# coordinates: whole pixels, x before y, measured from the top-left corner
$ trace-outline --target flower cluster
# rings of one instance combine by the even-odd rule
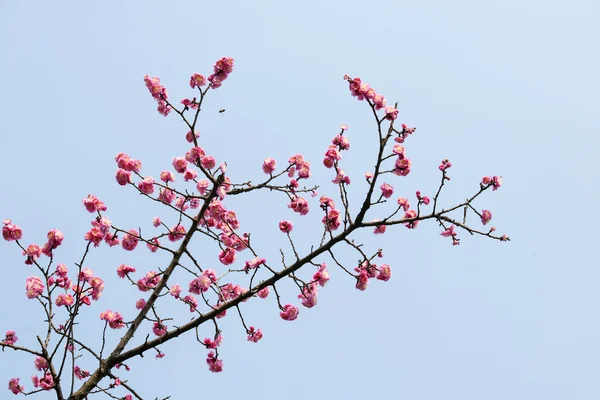
[[[398,114],[398,110],[391,106],[386,106],[386,100],[383,95],[376,93],[376,91],[368,85],[362,82],[360,78],[352,78],[345,74],[344,79],[348,81],[351,94],[359,100],[367,99],[374,108],[376,110],[384,109],[385,113],[385,117],[384,118],[390,121],[397,119]]]
[[[2,229],[2,233],[4,240],[8,241],[19,240],[22,238],[22,230],[17,225],[13,224],[11,220],[7,219],[3,221],[4,225]]]
[[[492,186],[494,192],[495,191],[502,185],[502,178],[498,176],[492,176],[494,177],[486,176],[482,178],[482,182],[483,187],[487,187],[485,188]]]
[[[213,65],[215,71],[208,78],[208,80],[212,89],[215,89],[221,86],[223,82],[233,70],[234,60],[230,57],[224,57],[219,60]]]
[[[166,117],[171,111],[171,107],[167,104],[168,96],[166,89],[160,82],[160,79],[157,77],[150,77],[145,74],[144,81],[153,98],[158,102],[158,112],[162,115]]]
[[[325,212],[325,216],[323,217],[322,221],[328,231],[333,231],[338,229],[341,224],[340,215],[340,211],[335,208],[335,204],[332,198],[323,195],[320,199],[320,205],[321,209]]]
[[[369,280],[373,278],[384,281],[388,281],[392,277],[391,268],[388,264],[383,264],[378,267],[374,264],[364,261],[358,266],[354,269],[358,274],[357,279],[356,288],[362,291],[366,290]]]

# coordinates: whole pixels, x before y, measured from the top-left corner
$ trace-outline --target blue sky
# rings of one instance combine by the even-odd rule
[[[158,361],[151,356],[131,362],[132,372],[124,376],[147,398],[171,395],[173,400],[206,397],[316,398],[449,399],[598,399],[600,273],[595,252],[597,188],[599,61],[597,50],[599,5],[592,1],[415,2],[303,1],[231,1],[224,3],[174,2],[0,2],[0,44],[4,95],[0,98],[0,146],[4,168],[0,218],[11,218],[25,230],[25,243],[43,243],[47,231],[57,227],[67,236],[57,258],[71,266],[80,258],[90,217],[80,202],[90,192],[104,200],[115,225],[150,229],[151,219],[162,211],[114,182],[114,155],[122,151],[144,161],[144,172],[156,176],[187,150],[184,125],[174,117],[160,117],[142,81],[143,75],[159,76],[174,100],[192,95],[187,83],[193,71],[209,75],[213,61],[226,55],[235,58],[235,70],[222,87],[209,95],[200,123],[201,145],[220,161],[227,161],[232,180],[260,180],[262,159],[273,156],[282,166],[290,156],[301,152],[314,166],[314,182],[321,185],[320,194],[334,193],[330,172],[321,166],[322,155],[341,124],[350,125],[351,152],[343,160],[355,198],[361,193],[361,177],[373,162],[374,127],[368,107],[352,98],[342,77],[347,73],[368,83],[400,109],[399,121],[418,127],[405,146],[414,166],[410,177],[393,180],[398,194],[433,193],[439,180],[437,166],[444,157],[452,160],[451,181],[443,199],[449,206],[472,194],[483,175],[503,175],[504,187],[486,195],[476,204],[493,212],[493,225],[513,238],[509,244],[462,236],[461,246],[451,246],[434,224],[422,224],[416,231],[396,228],[377,238],[368,233],[358,236],[371,249],[382,247],[395,276],[386,284],[376,283],[359,293],[350,279],[332,268],[332,280],[320,293],[318,305],[291,323],[280,320],[274,300],[247,302],[246,318],[265,332],[260,344],[248,343],[238,321],[232,317],[223,320],[225,372],[211,375],[204,362],[206,351],[190,337],[163,347],[168,356]],[[319,239],[318,214],[301,219],[286,209],[283,197],[256,194],[235,203],[243,226],[268,258],[276,259],[285,242],[276,232],[276,221],[286,218],[295,221],[297,239],[305,251]],[[24,279],[32,273],[13,244],[1,242],[2,265],[0,331],[15,329],[23,345],[35,345],[35,335],[43,333],[40,310],[24,296]],[[79,329],[89,343],[99,343],[101,325],[96,315],[105,309],[121,307],[126,314],[134,311],[124,306],[139,298],[113,272],[120,263],[128,262],[144,271],[165,262],[143,249],[132,253],[103,249],[93,252],[88,265],[106,280],[106,292]],[[0,383],[19,375],[30,389],[34,361],[6,351],[0,355]],[[205,263],[221,269],[211,245],[198,242],[198,253],[206,252]],[[296,292],[288,290],[287,301],[295,301]],[[352,264],[355,256],[340,252]]]

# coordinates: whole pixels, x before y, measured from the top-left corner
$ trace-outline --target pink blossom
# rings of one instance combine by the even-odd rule
[[[212,89],[216,89],[220,87],[222,83],[228,76],[232,72],[234,62],[233,58],[227,57],[223,57],[214,64],[214,73],[209,76],[208,80]]]
[[[63,306],[70,306],[74,303],[74,299],[72,295],[68,294],[59,294],[56,299],[55,303],[58,307]]]
[[[26,295],[29,299],[33,299],[38,297],[42,295],[45,287],[40,278],[34,276],[26,279]]]
[[[106,211],[106,207],[103,202],[99,200],[96,196],[92,195],[88,195],[88,197],[82,200],[87,210],[91,213],[98,211]]]
[[[74,369],[74,374],[76,378],[80,380],[86,378],[90,376],[90,372],[85,370],[82,370],[79,366],[75,366]]]
[[[214,373],[222,372],[223,368],[223,361],[218,359],[217,358],[214,353],[212,351],[208,353],[206,360],[210,371]]]
[[[124,327],[125,325],[124,320],[123,322],[123,317],[120,313],[111,311],[112,310],[108,310],[103,312],[100,314],[100,319],[106,321],[110,327],[110,328],[115,329],[119,329]]]
[[[217,335],[215,339],[213,340],[209,338],[205,338],[203,342],[203,343],[207,348],[211,349],[215,349],[220,346],[221,343],[223,338],[222,337],[221,335]]]
[[[186,135],[186,139],[189,143],[193,143],[195,138],[197,139],[200,136],[199,133],[195,132],[196,133],[192,133],[192,131],[188,131]]]
[[[322,196],[320,199],[320,204],[322,209],[324,210],[331,209],[335,209],[335,203],[332,198],[331,198],[327,196]]]
[[[48,240],[43,247],[42,253],[47,256],[52,256],[52,250],[55,249],[62,244],[64,237],[63,233],[57,229],[53,229],[48,232],[47,236]]]
[[[411,160],[407,158],[398,158],[396,161],[394,170],[393,171],[394,174],[400,176],[407,176],[410,172],[412,164]]]
[[[308,308],[312,308],[317,304],[318,286],[316,283],[313,283],[308,285],[304,286],[301,292],[297,297],[301,300],[302,305]]]
[[[94,244],[95,247],[98,247],[101,242],[104,238],[106,234],[102,232],[101,228],[95,227],[94,227],[84,235],[84,239]]]
[[[167,332],[167,326],[163,324],[163,323],[159,321],[160,322],[154,322],[153,326],[153,330],[152,328],[154,334],[159,337],[165,335]]]
[[[456,236],[455,227],[456,226],[452,225],[451,226],[443,231],[440,235],[444,237],[452,237]]]
[[[207,82],[206,78],[202,75],[197,73],[195,73],[191,76],[190,81],[190,86],[192,89],[196,87],[198,87],[205,86]]]
[[[186,171],[188,162],[185,158],[181,157],[175,157],[172,162],[172,164],[176,172],[180,173],[184,173]]]
[[[262,339],[263,335],[261,329],[257,329],[256,331],[254,326],[250,326],[247,332],[248,335],[247,340],[256,343],[260,340]]]
[[[344,171],[340,169],[338,172],[338,173],[334,179],[332,181],[333,183],[338,184],[345,184],[349,185],[351,182],[350,178],[346,175],[345,175]]]
[[[340,211],[336,209],[330,209],[322,219],[323,224],[325,225],[326,229],[330,231],[334,231],[338,229],[341,224],[340,215]]]
[[[183,175],[183,177],[184,181],[189,182],[187,181],[194,180],[197,176],[197,172],[194,170],[186,169],[186,170]]]
[[[9,381],[8,388],[12,393],[16,395],[25,391],[25,387],[19,384],[20,378],[11,378]]]
[[[365,175],[365,179],[368,181],[370,181],[373,177],[374,176],[373,173],[369,172],[368,172],[363,175]]]
[[[116,180],[119,185],[124,186],[131,182],[131,174],[130,172],[123,169],[118,169],[115,175]]]
[[[159,194],[158,199],[164,203],[168,204],[172,203],[176,196],[174,192],[170,189],[166,188],[162,188],[159,190]]]
[[[124,278],[130,273],[136,272],[136,270],[135,268],[128,265],[122,264],[117,268],[117,273],[120,278]]]
[[[392,186],[386,183],[383,183],[380,188],[382,192],[383,197],[388,198],[389,198],[392,196],[394,191]]]
[[[146,245],[149,250],[154,253],[157,251],[160,245],[160,244],[159,240],[155,237],[155,238],[150,239]]]
[[[392,276],[391,267],[387,264],[382,264],[379,268],[379,273],[377,276],[377,280],[388,281],[391,277]]]
[[[406,219],[411,219],[416,218],[417,214],[415,210],[410,210],[405,213],[403,218]],[[420,221],[416,220],[414,221],[410,221],[405,223],[405,226],[410,229],[412,229],[416,228],[419,222]]]
[[[341,125],[340,126],[340,127],[342,131],[343,132],[348,130],[348,126],[343,124]]]
[[[186,154],[185,159],[189,162],[195,165],[204,157],[205,157],[205,152],[202,148],[198,146],[193,146]]]
[[[34,263],[41,254],[42,250],[39,245],[34,244],[30,244],[22,254],[27,256],[25,263],[26,264],[30,265]]]
[[[13,224],[11,220],[7,219],[3,221],[4,227],[2,228],[2,232],[3,238],[7,241],[9,241],[18,240],[22,238],[22,230],[17,225]]]
[[[266,158],[263,163],[262,168],[265,174],[271,174],[275,171],[276,167],[276,160],[271,158]]]
[[[422,196],[420,191],[416,191],[416,196],[419,202],[419,204],[429,205],[430,203],[430,198],[426,196]]]
[[[482,210],[482,214],[481,219],[483,225],[486,225],[492,218],[492,213],[488,210]]]
[[[210,170],[216,167],[216,161],[214,157],[209,155],[202,158],[201,164],[203,168]]]
[[[95,276],[89,280],[89,283],[92,288],[92,299],[96,301],[101,297],[102,292],[104,288],[104,284],[103,280],[99,277]]]
[[[334,145],[328,147],[328,149],[325,154],[323,161],[324,166],[328,168],[332,168],[335,164],[335,162],[340,160],[341,156],[339,152],[338,147]]]
[[[442,161],[438,168],[442,171],[444,171],[451,167],[452,166],[451,162],[447,159],[443,160]]]
[[[386,114],[385,118],[388,120],[393,121],[397,119],[398,113],[400,111],[395,108],[390,106],[386,106],[385,109]]]
[[[143,292],[146,292],[156,287],[160,281],[161,277],[158,273],[154,271],[150,271],[142,278],[137,281],[137,285],[139,290]]]
[[[138,233],[135,229],[130,229],[124,236],[121,243],[123,249],[128,251],[132,251],[137,247],[139,239],[137,238]]]
[[[154,191],[154,186],[155,180],[151,177],[147,177],[142,180],[142,181],[138,182],[138,189],[143,193],[148,195],[153,193]]]
[[[94,276],[93,270],[92,270],[88,268],[83,268],[80,273],[78,279],[80,281],[86,282],[90,282],[91,280]]]
[[[139,172],[142,166],[141,161],[132,158],[124,153],[120,153],[114,158],[117,163],[118,167],[126,171],[133,172]]]
[[[190,293],[198,295],[205,292],[209,289],[212,282],[208,277],[203,274],[199,277],[197,277],[190,281],[188,289]]]
[[[219,253],[219,260],[225,265],[229,265],[233,263],[235,261],[236,257],[235,251],[233,248],[229,247]]]
[[[320,286],[324,287],[325,285],[329,280],[330,279],[329,274],[326,268],[328,268],[327,267],[326,263],[322,263],[317,271],[317,272],[314,273],[312,278],[314,282],[319,284]]]
[[[279,228],[281,232],[286,233],[290,233],[293,229],[293,225],[291,221],[287,220],[283,220],[279,222]]]
[[[332,141],[332,143],[336,146],[341,150],[348,150],[350,146],[349,141],[347,137],[340,134],[341,135],[336,135]]]
[[[247,272],[252,269],[255,269],[262,265],[266,263],[266,259],[264,258],[257,257],[249,261],[246,261],[244,269]]]
[[[288,206],[288,208],[292,208],[292,210],[300,214],[300,215],[304,215],[308,214],[309,210],[309,206],[307,200],[301,197],[297,196],[293,198],[291,202]]]
[[[399,197],[397,201],[398,205],[406,211],[410,208],[410,206],[407,199],[402,197]]]
[[[209,185],[209,181],[205,179],[202,179],[204,180],[200,180],[197,184],[196,187],[200,194],[203,195],[205,194],[207,189]]]
[[[16,335],[15,331],[11,330],[7,330],[9,331],[6,331],[5,339],[4,340],[0,342],[0,344],[12,345],[16,343],[18,341],[18,337]]]
[[[362,271],[361,269],[357,278],[356,288],[362,291],[366,290],[368,283],[369,277],[367,271],[363,269]]]
[[[35,366],[38,371],[47,370],[49,367],[48,361],[44,358],[39,356],[35,358],[34,363]]]
[[[260,298],[264,299],[268,297],[269,293],[269,287],[266,287],[257,292],[257,296]]]
[[[178,299],[182,290],[181,286],[179,284],[175,284],[170,288],[169,292],[174,298]],[[191,283],[190,284],[191,286]]]
[[[146,300],[142,298],[141,298],[137,300],[135,304],[136,309],[140,310],[144,308],[146,305]]]
[[[54,387],[54,383],[52,375],[50,372],[46,372],[42,378],[37,378],[39,377],[33,375],[32,380],[34,387],[38,388],[38,387],[44,390],[49,390],[53,388]]]
[[[387,228],[386,225],[382,224],[376,226],[373,233],[376,234],[381,234],[385,233]]]
[[[171,242],[175,242],[179,240],[183,239],[186,233],[186,230],[184,226],[179,224],[174,227],[173,227],[169,233],[168,238]]]
[[[161,223],[160,216],[159,218],[158,216],[153,219],[152,223],[154,227],[157,227],[161,225]]]
[[[194,296],[190,295],[186,295],[183,299],[184,302],[190,306],[190,312],[192,312],[196,311],[198,305],[198,301],[197,300]]]
[[[296,319],[299,313],[299,312],[298,308],[290,304],[286,304],[282,309],[280,313],[281,318],[287,321],[292,321]]]

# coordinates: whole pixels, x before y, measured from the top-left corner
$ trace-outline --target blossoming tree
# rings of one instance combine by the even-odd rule
[[[25,244],[22,228],[9,219],[3,220],[2,237],[16,244],[35,273],[25,281],[25,297],[37,301],[45,314],[44,326],[40,326],[41,337],[27,334],[28,345],[22,347],[14,330],[8,330],[0,344],[1,349],[18,351],[31,358],[38,373],[32,377],[32,388],[15,376],[9,379],[8,388],[14,395],[54,391],[57,399],[82,400],[96,393],[119,399],[142,399],[144,394],[120,377],[120,371],[129,370],[128,361],[153,349],[159,358],[163,356],[159,346],[184,334],[191,333],[204,323],[214,325],[214,335],[198,342],[207,349],[206,361],[209,371],[221,373],[224,364],[218,353],[223,336],[218,321],[230,312],[241,321],[249,342],[259,342],[264,335],[259,327],[245,325],[242,302],[275,296],[281,318],[289,322],[297,319],[300,312],[296,304],[282,300],[291,296],[278,290],[280,280],[289,276],[298,288],[293,295],[303,307],[310,308],[317,304],[318,293],[329,281],[328,263],[348,275],[358,290],[365,291],[372,280],[387,281],[393,276],[391,266],[377,260],[383,257],[382,249],[370,249],[353,241],[353,233],[366,229],[378,235],[398,226],[414,230],[421,222],[429,220],[440,225],[441,235],[458,246],[460,231],[501,241],[509,241],[507,235],[497,236],[494,228],[476,228],[468,216],[485,225],[493,218],[490,211],[476,208],[474,202],[483,192],[497,189],[503,184],[499,176],[485,176],[465,202],[441,208],[440,193],[449,179],[450,160],[443,160],[439,166],[441,181],[432,198],[417,192],[414,200],[402,197],[394,198],[393,180],[409,175],[412,166],[403,144],[416,128],[396,124],[398,108],[386,104],[385,98],[358,78],[343,77],[349,84],[351,94],[370,108],[375,122],[377,149],[371,171],[364,175],[368,189],[359,200],[357,211],[350,208],[347,188],[352,181],[342,168],[342,154],[351,149],[347,129],[343,124],[324,153],[323,166],[331,171],[335,196],[317,195],[316,187],[304,186],[312,174],[311,164],[299,153],[280,168],[274,159],[266,158],[262,166],[265,176],[259,184],[231,182],[224,163],[220,164],[200,146],[197,124],[202,105],[207,95],[221,86],[233,69],[233,58],[223,58],[214,64],[214,71],[208,78],[196,73],[191,76],[190,86],[197,91],[196,97],[173,104],[158,78],[146,76],[144,80],[162,115],[177,114],[186,126],[187,151],[184,156],[173,158],[172,169],[162,171],[158,180],[142,173],[142,162],[122,153],[116,155],[116,182],[165,207],[165,217],[176,222],[168,225],[158,216],[152,222],[158,233],[144,236],[139,229],[122,229],[108,219],[106,205],[93,194],[82,200],[85,209],[93,214],[89,231],[82,235],[84,246],[81,262],[71,266],[56,261],[64,235],[57,229],[50,230],[44,245]],[[291,214],[306,215],[314,204],[323,218],[318,246],[303,254],[295,245],[293,221],[283,218],[275,228],[287,237],[293,261],[277,260],[265,259],[251,242],[249,233],[242,231],[236,212],[228,207],[228,198],[265,190],[279,192],[286,196]],[[89,342],[75,335],[74,327],[83,314],[90,312],[92,303],[99,301],[104,288],[104,278],[83,265],[94,247],[117,246],[132,252],[142,243],[153,253],[166,252],[171,262],[157,270],[138,271],[133,266],[122,264],[116,268],[117,276],[130,282],[132,289],[144,294],[135,304],[136,313],[119,310],[105,310],[96,314],[104,328],[101,342]],[[203,267],[204,262],[188,246],[193,236],[218,243],[219,253],[214,255],[223,266],[212,269]],[[189,308],[192,318],[176,325],[171,316],[158,313],[156,305],[169,297]],[[335,253],[340,246],[346,246],[356,253],[360,261],[354,265],[342,265]],[[119,335],[118,343],[109,352],[105,347],[107,335]],[[81,359],[90,359],[99,366],[94,370],[83,370]],[[366,221],[367,211],[378,212],[379,219]],[[176,269],[188,277],[184,281],[174,279]],[[393,202],[395,206],[386,212],[378,207]],[[138,339],[151,331],[154,338]]]

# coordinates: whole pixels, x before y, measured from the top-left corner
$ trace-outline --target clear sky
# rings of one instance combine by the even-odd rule
[[[210,374],[205,363],[206,350],[190,337],[163,347],[166,357],[158,361],[151,355],[131,363],[132,371],[124,376],[148,399],[170,395],[175,399],[215,398],[320,399],[599,399],[600,349],[600,268],[595,251],[599,176],[597,167],[600,77],[598,3],[594,1],[318,1],[32,2],[0,1],[0,38],[2,89],[0,100],[0,152],[4,170],[0,201],[0,219],[11,218],[25,230],[25,243],[43,243],[47,231],[57,227],[67,236],[57,258],[71,266],[80,258],[90,218],[80,201],[91,192],[106,202],[109,216],[117,226],[150,228],[150,221],[161,210],[114,182],[114,154],[124,151],[144,162],[144,172],[156,176],[187,149],[184,126],[174,115],[163,119],[143,84],[143,75],[159,76],[174,100],[193,95],[187,84],[192,72],[209,74],[214,61],[226,55],[235,58],[235,70],[222,87],[209,96],[200,123],[201,145],[220,161],[227,161],[232,180],[260,180],[262,159],[275,157],[281,166],[293,154],[301,153],[312,162],[321,193],[335,194],[331,172],[321,166],[322,155],[341,124],[348,124],[351,149],[342,166],[353,179],[353,196],[360,195],[362,174],[372,165],[375,133],[370,109],[350,96],[343,74],[360,77],[399,106],[399,121],[418,127],[405,146],[414,166],[410,177],[393,180],[397,193],[412,197],[417,189],[431,196],[439,183],[438,162],[448,157],[454,164],[444,202],[449,206],[473,193],[483,175],[502,175],[505,185],[476,204],[493,212],[493,225],[513,238],[509,244],[462,235],[461,245],[452,247],[432,222],[415,230],[391,229],[384,236],[360,235],[371,249],[382,247],[395,276],[387,283],[374,282],[365,293],[354,289],[354,281],[332,268],[332,278],[312,310],[301,308],[298,321],[281,321],[274,300],[247,302],[247,319],[265,332],[263,341],[250,344],[234,315],[223,320],[225,372]],[[318,214],[301,219],[286,209],[284,197],[260,194],[236,203],[242,226],[268,258],[276,260],[285,243],[275,227],[278,219],[294,219],[303,252],[319,239]],[[24,279],[33,273],[12,243],[1,242],[0,331],[15,329],[23,345],[35,345],[35,335],[44,333],[39,307],[24,297]],[[131,253],[103,248],[92,253],[88,265],[105,279],[107,287],[102,301],[89,310],[90,319],[78,329],[90,343],[98,344],[101,336],[100,311],[111,307],[132,316],[132,302],[140,296],[115,277],[115,267],[126,261],[144,271],[162,265],[144,249]],[[0,353],[0,383],[18,375],[29,389],[34,360],[9,352]],[[213,246],[197,244],[205,264],[220,268]],[[287,291],[286,299],[294,303],[297,292]],[[341,251],[351,265],[357,258]],[[13,396],[4,388],[0,399]]]

